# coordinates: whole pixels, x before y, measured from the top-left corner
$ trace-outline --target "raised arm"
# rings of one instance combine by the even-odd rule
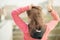
[[[46,23],[47,28],[45,33],[42,39],[40,40],[48,40],[48,36],[51,31],[55,28],[59,21],[59,17],[56,11],[52,9],[53,10],[49,10],[50,13],[53,18],[53,20],[49,21],[51,22]]]
[[[28,28],[26,23],[24,22],[23,21],[19,16],[21,13],[26,11],[29,10],[29,6],[24,7],[20,8],[19,8],[15,10],[12,11],[12,17],[14,21],[16,24],[17,26],[18,24],[19,29],[20,29],[24,32],[28,32]]]
[[[57,13],[53,8],[52,10],[52,8],[49,4],[48,10],[50,13],[53,19],[54,20],[52,20],[48,23],[47,24],[47,25],[50,30],[54,29],[56,25],[57,25],[59,21],[59,17]]]
[[[57,20],[58,22],[59,18],[59,17],[56,11],[52,9],[52,12],[50,13],[53,18],[53,20]]]
[[[59,21],[59,17],[56,11],[52,10],[51,13],[50,13],[53,18],[53,20],[52,20],[46,24],[47,28],[45,33],[42,39],[43,40],[48,40],[48,36],[51,31],[55,28]]]

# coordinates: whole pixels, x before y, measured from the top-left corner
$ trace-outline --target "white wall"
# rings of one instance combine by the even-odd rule
[[[12,25],[12,21],[10,20],[6,20],[1,23],[0,24],[0,40],[12,40],[12,33],[13,35],[12,31],[13,29]]]
[[[0,4],[3,6],[4,5],[19,5],[20,6],[28,4],[35,3],[44,2],[41,0],[36,1],[38,0],[0,0]],[[47,0],[45,0],[45,1],[46,1]]]
[[[0,7],[6,5],[16,5],[20,6],[27,5],[32,3],[37,4],[48,0],[0,0]],[[60,6],[60,0],[53,0],[54,2],[55,7],[56,6]]]

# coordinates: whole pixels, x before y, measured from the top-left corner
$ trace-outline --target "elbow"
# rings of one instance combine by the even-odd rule
[[[58,15],[57,14],[55,19],[59,21],[60,19]]]
[[[16,14],[16,13],[17,12],[13,11],[12,10],[11,15],[13,19],[14,17]]]
[[[17,15],[17,12],[15,10],[11,12],[11,14],[12,16]]]
[[[11,14],[12,20],[14,16],[14,11],[12,11]]]
[[[14,15],[14,11],[12,11],[11,14],[12,17]]]
[[[12,10],[11,15],[15,15],[15,13],[17,12],[13,11]]]
[[[12,11],[11,14],[12,17],[14,15],[14,11]]]
[[[12,11],[11,14],[12,20],[14,17],[14,11]]]
[[[57,17],[56,19],[53,20],[60,21],[59,17],[58,19]]]

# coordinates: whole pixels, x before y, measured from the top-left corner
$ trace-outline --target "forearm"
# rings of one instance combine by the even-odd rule
[[[52,10],[51,15],[52,16],[54,20],[59,20],[59,17],[56,11],[54,10]]]
[[[15,10],[11,11],[13,12],[13,15],[18,15],[28,10],[29,10],[29,6],[24,7],[20,8],[19,8]]]

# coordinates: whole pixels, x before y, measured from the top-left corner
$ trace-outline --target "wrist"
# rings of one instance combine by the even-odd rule
[[[54,10],[50,9],[52,10],[48,10],[48,12],[52,12]]]

